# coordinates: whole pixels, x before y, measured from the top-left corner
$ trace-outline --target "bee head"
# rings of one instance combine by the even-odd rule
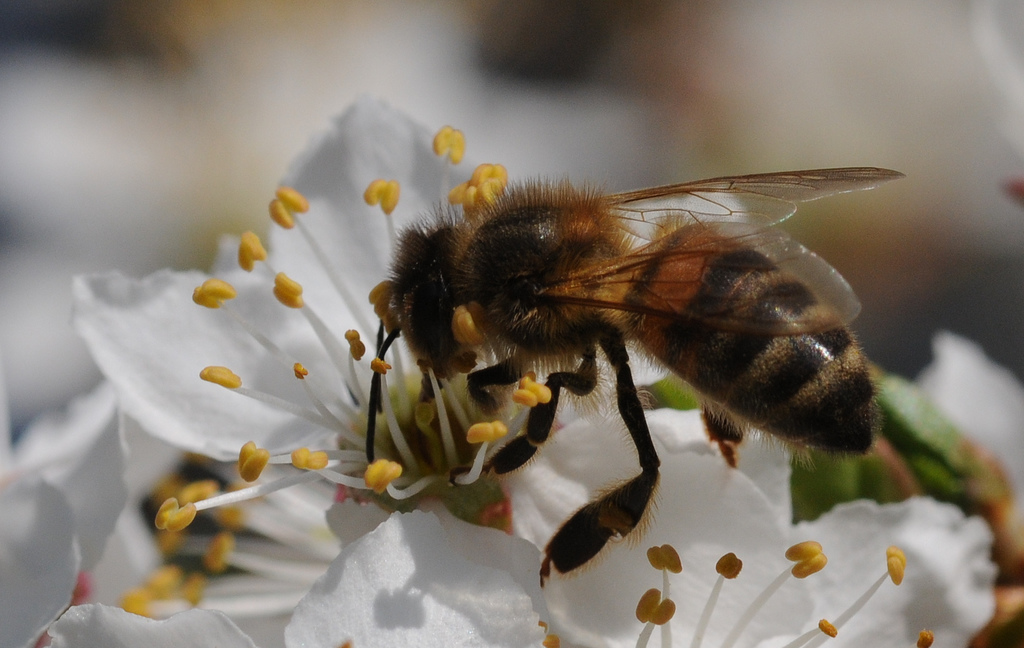
[[[429,225],[410,228],[401,235],[391,272],[390,299],[389,312],[421,367],[431,367],[439,377],[446,377],[465,369],[469,349],[456,339],[452,326],[456,307],[460,302],[452,281],[457,266],[461,231],[450,219],[443,218]]]

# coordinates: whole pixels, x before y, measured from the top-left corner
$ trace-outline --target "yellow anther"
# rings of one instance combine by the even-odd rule
[[[432,144],[432,149],[435,155],[439,156],[443,156],[449,151],[451,142],[451,136],[454,129],[449,125],[444,125],[435,135]]]
[[[198,606],[202,599],[206,587],[207,581],[206,577],[198,572],[194,572],[187,577],[180,589],[180,596],[194,606]]]
[[[178,493],[177,498],[180,503],[186,504],[198,502],[213,496],[219,491],[219,485],[215,480],[209,479],[192,482],[183,487]]]
[[[245,528],[246,520],[245,512],[241,507],[235,506],[223,506],[215,509],[215,515],[218,522],[227,529],[235,532],[240,531]]]
[[[377,284],[369,293],[369,303],[373,304],[374,313],[380,320],[384,322],[386,330],[390,331],[393,330],[396,324],[390,314],[390,303],[392,291],[392,286],[390,281],[385,280]]]
[[[193,300],[196,304],[213,309],[219,308],[223,302],[237,297],[237,292],[232,285],[225,281],[211,278],[203,282],[202,285],[194,289],[193,296]]]
[[[536,394],[524,389],[518,389],[513,392],[512,397],[513,402],[522,406],[531,408],[536,407],[539,403]]]
[[[302,285],[281,272],[275,276],[275,283],[273,293],[280,303],[290,308],[297,309],[303,307],[302,291]]]
[[[934,636],[933,632],[926,630],[922,630],[919,634],[917,642],[917,648],[930,648],[934,641]]]
[[[825,567],[828,561],[827,557],[823,552],[815,556],[799,562],[794,565],[791,571],[792,575],[798,579],[802,579],[820,571]]]
[[[202,559],[203,565],[208,572],[216,574],[224,572],[229,566],[227,561],[228,557],[235,548],[235,539],[232,533],[226,531],[217,534],[210,542]]]
[[[655,625],[662,625],[668,622],[674,615],[676,608],[675,603],[670,599],[666,599],[662,600],[660,590],[653,588],[645,592],[638,603],[636,610],[636,618],[643,623],[651,623]]]
[[[465,204],[465,196],[469,185],[466,183],[462,183],[455,186],[449,191],[448,198],[449,203],[453,205]]]
[[[793,567],[791,573],[797,578],[805,578],[823,569],[827,563],[827,558],[822,549],[820,543],[813,541],[806,541],[791,546],[785,553],[787,559],[796,563]]]
[[[291,461],[293,466],[300,469],[309,470],[319,470],[327,467],[329,459],[325,451],[311,451],[307,448],[298,448],[291,453]]]
[[[258,447],[254,441],[250,441],[243,445],[239,452],[238,465],[238,471],[241,478],[248,482],[252,482],[258,479],[269,461],[271,455],[268,450]]]
[[[366,346],[361,340],[358,331],[351,329],[345,332],[344,336],[349,345],[350,354],[351,354],[354,360],[359,361],[364,355],[366,351]]]
[[[495,178],[492,178],[485,181],[479,186],[476,200],[478,204],[489,204],[494,202],[499,195],[503,192],[505,185],[502,181]]]
[[[838,634],[838,629],[830,622],[826,619],[821,619],[819,622],[818,627],[821,632],[827,635],[832,638],[835,638]]]
[[[741,560],[737,557],[735,553],[730,552],[722,556],[716,564],[716,572],[727,579],[734,579],[738,576],[742,569],[743,564]]]
[[[309,373],[307,369],[300,363],[296,362],[293,366],[293,371],[296,379],[303,380]]]
[[[493,202],[504,190],[507,185],[508,179],[507,170],[501,164],[482,164],[477,167],[468,181],[457,186],[450,191],[448,197],[450,204],[461,204],[465,210],[471,210],[477,207]]]
[[[287,186],[281,186],[276,191],[276,196],[290,213],[307,213],[310,207],[308,200],[302,193],[295,189]]]
[[[190,503],[180,508],[178,501],[174,498],[168,498],[160,507],[155,518],[155,527],[162,530],[179,531],[187,527],[194,519],[197,512],[195,504]]]
[[[546,635],[542,642],[542,646],[545,648],[560,648],[560,639],[559,635],[551,633]]]
[[[271,218],[276,224],[285,229],[292,229],[295,225],[295,221],[293,215],[288,210],[286,206],[280,200],[275,198],[269,204],[269,214]]]
[[[370,364],[371,369],[375,372],[381,374],[386,374],[392,367],[391,365],[379,358],[374,358]]]
[[[200,371],[200,378],[205,381],[213,383],[229,389],[236,389],[242,386],[241,378],[226,367],[220,366],[209,366]]]
[[[181,567],[174,565],[166,565],[158,568],[151,572],[144,585],[154,599],[158,600],[171,598],[180,587],[184,579],[184,573]]]
[[[447,155],[452,164],[458,164],[462,160],[465,149],[465,140],[463,132],[446,125],[439,130],[433,141],[433,150],[436,155],[441,156]]]
[[[674,616],[676,609],[676,605],[672,599],[664,599],[658,606],[651,617],[650,622],[655,625],[660,626],[669,622]]]
[[[474,424],[467,430],[466,438],[469,443],[474,444],[485,442],[493,442],[503,437],[508,434],[508,429],[504,422],[498,420],[490,422],[482,422]]]
[[[477,324],[478,319],[477,315],[481,313],[482,309],[477,303],[468,305],[461,305],[455,308],[452,320],[452,331],[457,342],[470,346],[480,346],[486,339]]]
[[[636,609],[636,618],[642,623],[649,623],[661,602],[661,592],[656,588],[651,588],[644,593],[638,602]]]
[[[145,588],[139,587],[127,591],[122,594],[119,603],[120,607],[127,612],[141,616],[148,617],[153,617],[151,605],[153,598],[152,594]]]
[[[267,257],[267,253],[258,236],[250,230],[242,234],[238,252],[238,262],[241,268],[248,272],[253,270],[257,261],[264,261]]]
[[[394,210],[399,200],[400,194],[400,184],[395,180],[388,181],[381,179],[376,179],[370,183],[364,193],[364,201],[370,206],[379,205],[385,214],[390,215]]]
[[[525,376],[520,380],[518,385],[519,389],[529,391],[535,395],[539,403],[545,404],[550,402],[552,397],[552,393],[550,388],[543,384],[536,382],[536,376],[531,372]]]
[[[800,562],[814,557],[823,552],[821,544],[815,541],[805,541],[800,543],[793,545],[786,550],[785,557],[789,560],[795,562]]]
[[[668,544],[650,547],[647,551],[647,558],[652,567],[658,570],[665,570],[676,574],[681,573],[682,569],[681,560],[678,553],[672,545]]]
[[[494,165],[492,164],[485,163],[477,166],[474,170],[469,181],[468,180],[469,186],[479,187],[482,182],[492,177],[491,175]]]
[[[897,546],[889,546],[886,551],[888,573],[893,583],[898,586],[902,583],[906,566],[906,557],[903,551]]]
[[[389,484],[402,474],[402,466],[396,462],[385,459],[378,459],[369,465],[364,474],[364,480],[368,488],[379,494],[384,492]]]

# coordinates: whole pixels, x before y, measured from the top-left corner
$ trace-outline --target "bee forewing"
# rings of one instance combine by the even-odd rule
[[[903,173],[874,167],[851,167],[725,177],[644,189],[608,196],[631,230],[646,239],[651,226],[658,228],[661,220],[704,222],[744,222],[764,226],[771,226],[786,219],[796,211],[796,203],[814,200],[840,193],[874,188],[886,182],[903,177]]]

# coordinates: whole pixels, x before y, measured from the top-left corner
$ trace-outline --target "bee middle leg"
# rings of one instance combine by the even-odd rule
[[[552,566],[557,572],[566,573],[586,564],[613,538],[626,536],[640,524],[657,487],[660,463],[628,362],[628,353],[620,333],[614,330],[601,340],[601,347],[615,372],[618,410],[637,450],[641,473],[613,489],[577,511],[565,522],[547,545],[541,571],[542,582],[549,576]]]
[[[551,390],[550,402],[538,404],[531,410],[525,427],[525,434],[517,436],[499,450],[488,462],[488,469],[497,474],[503,474],[516,470],[524,465],[534,456],[538,447],[547,441],[555,419],[561,390],[565,389],[577,396],[585,396],[595,389],[597,381],[596,349],[590,348],[585,352],[579,365],[575,371],[551,373],[544,384]]]

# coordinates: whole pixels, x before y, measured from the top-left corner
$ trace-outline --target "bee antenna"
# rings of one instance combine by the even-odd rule
[[[381,379],[382,374],[374,372],[371,381],[367,418],[366,443],[366,456],[369,463],[374,462],[374,442],[377,411],[382,411]],[[400,329],[396,328],[389,333],[386,338],[383,337],[384,325],[382,321],[378,330],[378,345],[377,358],[383,360],[386,353],[391,345],[400,335]]]

